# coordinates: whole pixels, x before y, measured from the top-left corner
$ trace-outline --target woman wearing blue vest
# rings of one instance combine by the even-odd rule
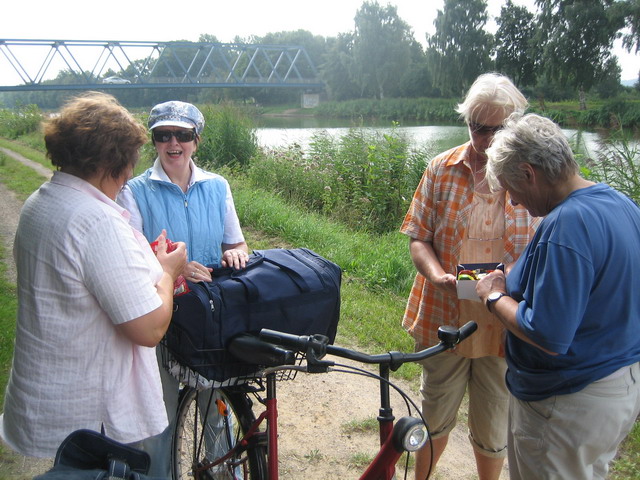
[[[166,229],[168,239],[187,243],[189,261],[183,275],[190,281],[211,281],[210,266],[230,266],[243,269],[248,258],[248,248],[242,233],[228,182],[222,176],[203,170],[195,165],[192,156],[196,151],[204,125],[204,116],[193,104],[176,101],[170,101],[154,106],[147,121],[152,134],[152,140],[158,155],[153,166],[137,177],[129,181],[118,197],[118,202],[131,213],[131,225],[143,233],[150,242]]]
[[[193,104],[177,101],[170,101],[154,106],[148,118],[148,124],[157,153],[157,157],[152,167],[128,182],[118,197],[118,203],[131,213],[131,225],[138,230],[151,242],[166,230],[166,237],[171,240],[184,242],[187,246],[188,262],[182,275],[192,282],[211,281],[212,267],[232,267],[236,269],[244,268],[248,259],[248,248],[241,229],[228,182],[220,175],[205,171],[195,165],[192,156],[196,151],[204,125],[204,116]],[[170,423],[164,434],[164,443],[159,447],[165,451],[167,477],[171,479],[169,455],[178,404],[179,384],[165,369],[161,368],[165,404]]]

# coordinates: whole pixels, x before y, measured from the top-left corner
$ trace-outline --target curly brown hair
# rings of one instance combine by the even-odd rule
[[[140,147],[148,141],[146,128],[128,112],[113,96],[98,92],[89,92],[72,99],[64,106],[58,115],[45,123],[44,130],[47,155],[57,168],[85,179],[97,174],[119,179],[128,168],[134,167],[138,160]]]

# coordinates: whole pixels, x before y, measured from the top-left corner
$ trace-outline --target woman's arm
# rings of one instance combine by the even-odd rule
[[[550,355],[557,355],[557,353],[549,350],[537,344],[526,335],[519,326],[517,320],[517,315],[519,303],[517,301],[506,294],[506,290],[505,274],[502,271],[496,270],[480,280],[476,287],[477,294],[485,305],[487,298],[491,292],[500,292],[505,294],[505,295],[493,303],[491,307],[491,311],[500,321],[506,329],[521,340],[541,350]]]
[[[134,344],[149,347],[153,347],[157,345],[163,337],[169,325],[172,316],[173,300],[173,279],[166,271],[157,285],[158,294],[162,301],[161,306],[145,315],[124,323],[116,325],[117,330]]]
[[[410,252],[412,260],[418,272],[421,274],[438,289],[444,293],[457,295],[455,275],[445,272],[435,252],[431,243],[411,238],[410,241]]]
[[[116,325],[117,330],[134,343],[142,346],[155,347],[164,335],[170,323],[173,307],[174,282],[183,270],[187,257],[185,243],[175,241],[176,249],[170,253],[167,253],[166,239],[162,234],[158,239],[158,249],[156,255],[164,271],[160,280],[155,286],[162,303],[158,308],[133,320]]]

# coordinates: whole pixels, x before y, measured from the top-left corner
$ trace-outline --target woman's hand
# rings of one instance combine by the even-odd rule
[[[445,272],[435,252],[431,243],[412,238],[410,238],[409,247],[412,260],[418,272],[426,278],[436,289],[445,294],[457,297],[457,283],[456,276],[450,273]]]
[[[167,252],[166,232],[163,230],[156,240],[157,242],[157,247],[156,256],[162,267],[165,272],[170,275],[174,282],[183,271],[187,261],[187,251],[185,243],[181,242],[172,242],[173,251]]]
[[[495,270],[479,280],[476,286],[476,292],[481,300],[485,302],[490,293],[497,291],[498,292],[506,293],[506,278],[504,273],[500,270]]]
[[[453,274],[446,273],[439,277],[431,279],[431,282],[437,289],[446,294],[457,296],[457,287],[456,289],[457,282],[456,278]]]
[[[248,253],[244,250],[240,248],[230,248],[232,249],[224,250],[221,263],[223,267],[231,267],[237,270],[245,268],[249,257]]]
[[[192,261],[187,263],[182,273],[184,277],[190,281],[195,282],[203,281],[210,282],[212,281],[211,273],[214,269],[204,266],[197,261]]]

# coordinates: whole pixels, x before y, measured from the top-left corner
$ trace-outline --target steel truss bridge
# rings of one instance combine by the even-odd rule
[[[0,91],[12,91],[106,89],[222,87],[290,87],[318,90],[324,87],[315,66],[304,48],[300,46],[192,42],[96,41],[56,40],[22,40],[0,39]],[[13,74],[13,80],[4,80],[8,72]]]

